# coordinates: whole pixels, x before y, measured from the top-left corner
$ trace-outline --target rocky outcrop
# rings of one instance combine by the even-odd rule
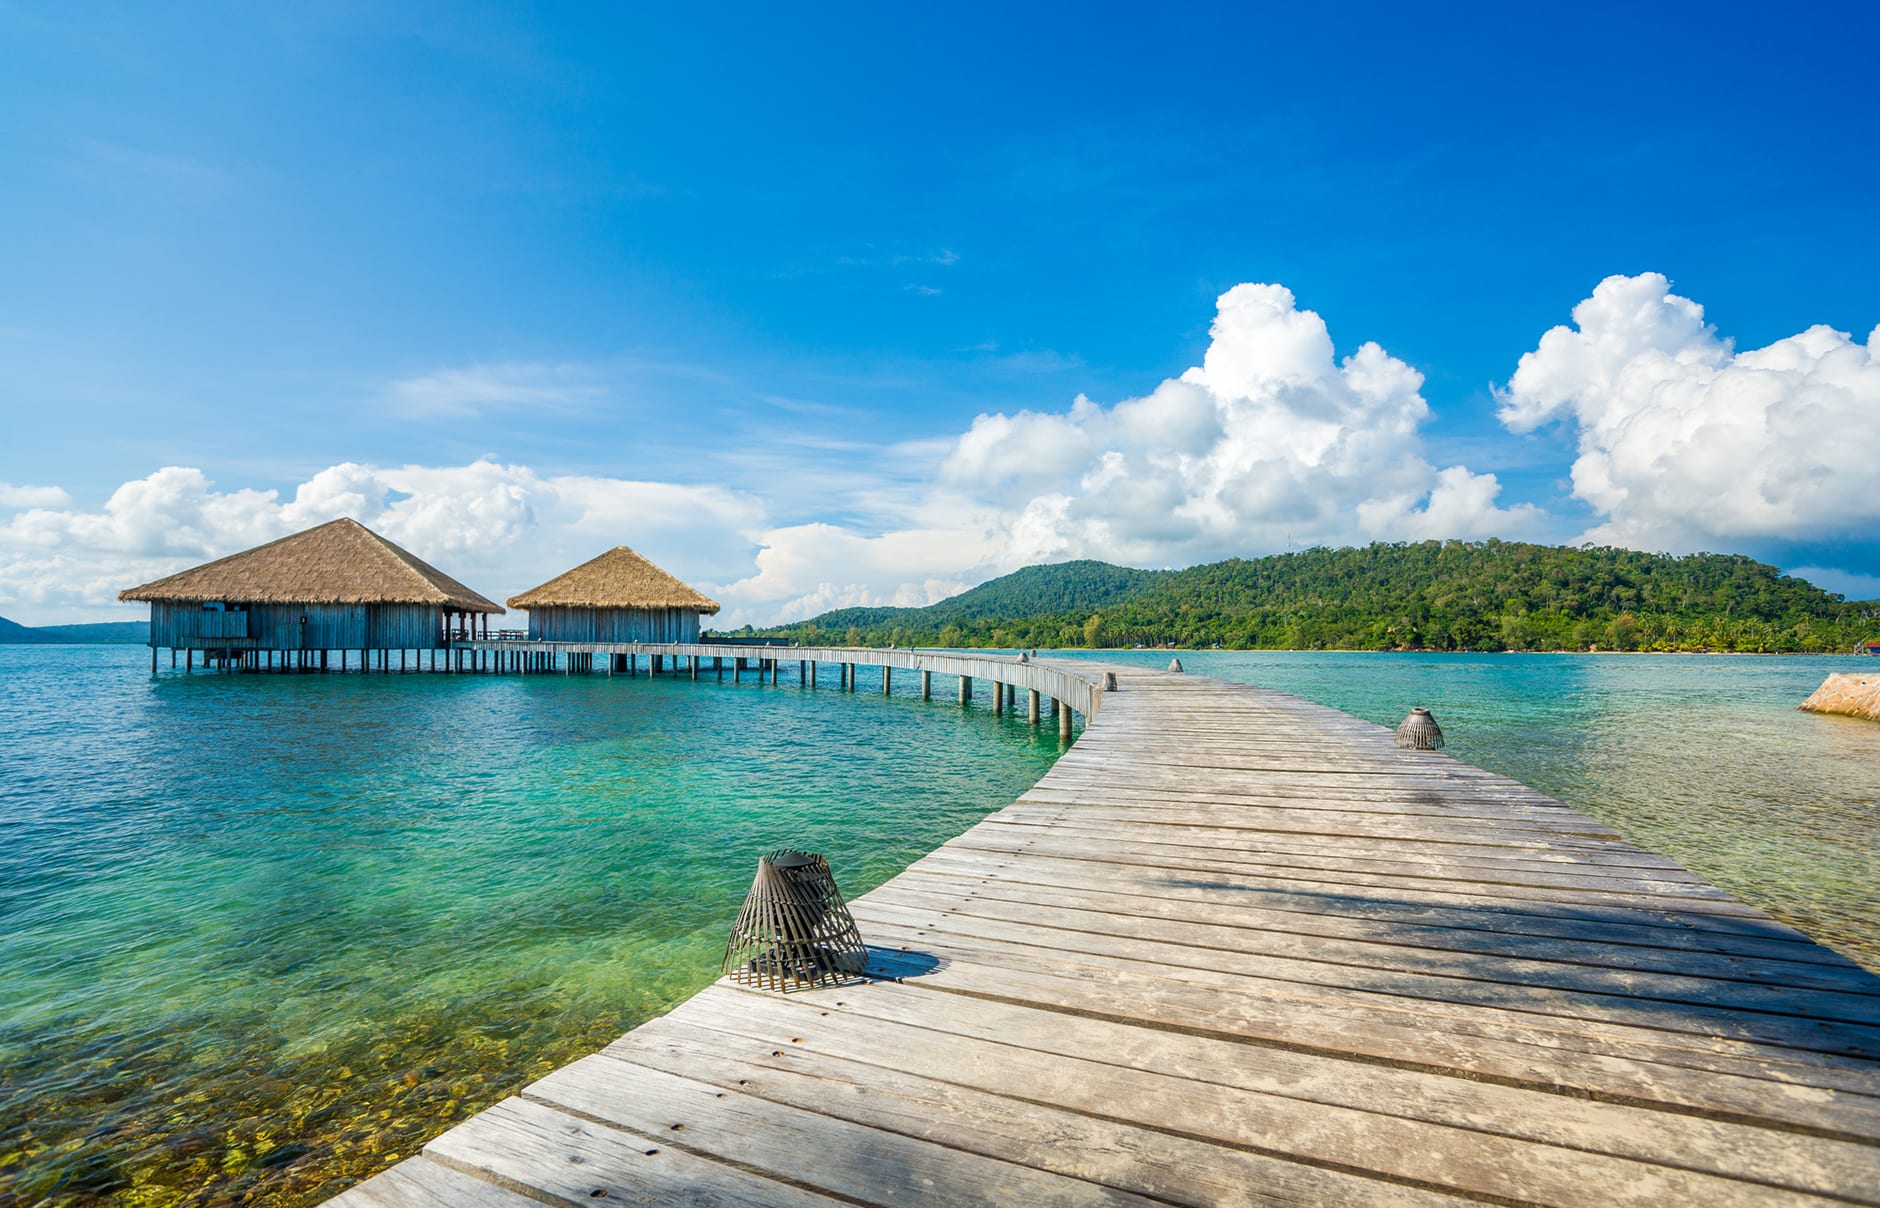
[[[1845,715],[1880,721],[1880,672],[1872,673],[1831,673],[1824,682],[1799,708],[1807,711]]]

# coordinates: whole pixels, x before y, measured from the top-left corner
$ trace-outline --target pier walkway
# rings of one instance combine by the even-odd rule
[[[1282,694],[1190,676],[1121,667],[1082,737],[1030,792],[851,905],[873,955],[870,983],[780,995],[721,983],[443,1134],[417,1156],[338,1197],[337,1205],[742,1204],[1427,1204],[1472,1202],[1613,1205],[1880,1203],[1880,978],[1557,801],[1439,754],[1396,750],[1390,731]],[[1107,668],[1065,661],[1053,667],[1088,677]]]

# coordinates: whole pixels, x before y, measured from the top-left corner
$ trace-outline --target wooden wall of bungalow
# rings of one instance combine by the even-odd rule
[[[540,606],[529,610],[528,636],[533,640],[574,642],[697,642],[700,634],[700,615],[695,609],[591,608],[560,606]]]
[[[222,606],[158,601],[151,604],[151,646],[178,649],[218,648],[276,650],[411,650],[444,648],[445,616],[442,606],[418,604],[293,604],[226,602]]]

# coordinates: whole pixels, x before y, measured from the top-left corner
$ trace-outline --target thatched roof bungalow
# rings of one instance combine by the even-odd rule
[[[618,546],[507,602],[509,608],[527,609],[529,616],[528,636],[533,639],[578,642],[695,642],[700,636],[700,616],[717,614],[721,606],[625,546]]]
[[[243,650],[419,650],[444,648],[447,629],[472,630],[476,619],[504,612],[498,605],[352,519],[341,519],[120,592],[119,600],[150,602],[152,648]]]

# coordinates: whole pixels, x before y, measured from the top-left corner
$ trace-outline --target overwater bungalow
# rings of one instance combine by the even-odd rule
[[[160,647],[182,652],[193,663],[195,650],[214,661],[272,667],[326,667],[332,652],[343,669],[349,652],[358,651],[360,667],[392,668],[391,652],[399,651],[398,667],[405,666],[405,653],[444,650],[450,638],[487,634],[487,618],[505,611],[498,605],[354,520],[341,519],[120,592],[119,600],[150,603],[153,668]]]
[[[701,629],[701,617],[718,614],[720,605],[625,546],[618,546],[506,602],[509,608],[529,611],[528,638],[537,640],[572,642],[697,642]]]

